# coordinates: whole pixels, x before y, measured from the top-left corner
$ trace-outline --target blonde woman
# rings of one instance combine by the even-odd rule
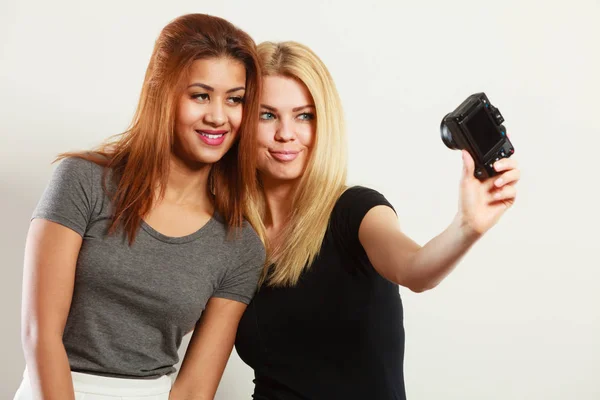
[[[293,42],[259,44],[259,55],[264,75],[258,136],[258,175],[263,191],[262,208],[253,211],[261,215],[268,244],[268,261],[259,290],[243,316],[238,329],[236,348],[241,357],[255,372],[254,398],[274,400],[303,399],[364,399],[392,400],[405,399],[403,369],[404,347],[403,312],[398,284],[418,293],[433,288],[449,274],[461,258],[514,202],[519,171],[513,158],[500,160],[495,167],[501,174],[483,183],[473,177],[473,160],[463,152],[464,170],[460,184],[459,208],[451,225],[424,246],[418,245],[400,230],[394,209],[382,194],[365,187],[346,187],[345,134],[340,100],[330,74],[317,56],[305,46]]]

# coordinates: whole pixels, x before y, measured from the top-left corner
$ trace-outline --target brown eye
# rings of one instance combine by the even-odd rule
[[[196,93],[191,96],[193,99],[205,101],[209,99],[209,95],[206,93]]]
[[[228,97],[228,101],[236,105],[238,104],[242,104],[244,101],[244,97],[242,96],[234,96],[229,98]]]

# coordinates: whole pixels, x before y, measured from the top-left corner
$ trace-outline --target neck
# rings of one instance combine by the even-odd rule
[[[208,180],[211,164],[202,164],[190,165],[175,157],[171,157],[169,174],[164,194],[163,201],[173,204],[200,206],[207,209],[212,209],[212,200],[210,199],[208,187]]]
[[[297,183],[296,181],[288,181],[272,180],[263,178],[262,182],[265,198],[265,226],[268,231],[279,232],[286,223],[291,215],[293,198]]]

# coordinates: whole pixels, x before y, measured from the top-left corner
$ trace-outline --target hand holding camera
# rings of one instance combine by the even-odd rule
[[[507,135],[503,125],[504,119],[499,110],[492,105],[484,93],[477,93],[470,96],[455,110],[444,117],[441,124],[441,139],[448,148],[462,150],[463,162],[463,175],[461,181],[458,219],[460,219],[460,224],[469,234],[482,235],[494,225],[508,208],[513,205],[516,195],[516,184],[520,178],[520,172],[515,159],[511,157],[514,153],[514,148]]]
[[[513,205],[516,197],[516,184],[520,178],[520,171],[517,166],[517,161],[513,158],[504,158],[493,162],[494,176],[482,181],[474,177],[475,171],[475,162],[467,151],[463,149],[463,174],[460,185],[459,211],[458,215],[461,221],[461,225],[470,233],[481,235],[494,226],[507,209]]]

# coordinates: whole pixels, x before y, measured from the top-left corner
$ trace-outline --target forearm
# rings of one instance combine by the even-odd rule
[[[75,399],[68,358],[61,337],[56,335],[47,337],[25,338],[23,341],[23,346],[29,378],[31,383],[34,399],[39,400],[73,400]]]
[[[449,226],[441,233],[435,237],[414,253],[406,265],[402,270],[403,280],[407,281],[407,285],[412,291],[420,292],[431,289],[438,285],[455,267],[460,260],[478,239],[481,235],[463,226],[461,218],[457,216]]]
[[[224,346],[225,351],[221,351],[221,346],[216,346],[209,349],[203,349],[202,354],[198,355],[193,359],[186,357],[183,362],[179,373],[174,383],[169,396],[169,400],[213,400],[215,395],[233,345],[233,338],[230,345]]]
[[[176,383],[175,383],[169,395],[169,400],[213,400],[215,394],[213,390],[208,390],[208,392],[204,390],[201,382],[196,382],[195,388],[185,387]]]
[[[189,344],[177,378],[174,383],[168,400],[213,400],[234,345],[238,324],[241,317],[247,306],[243,303],[222,298],[213,297],[209,300],[200,320],[197,324]]]

